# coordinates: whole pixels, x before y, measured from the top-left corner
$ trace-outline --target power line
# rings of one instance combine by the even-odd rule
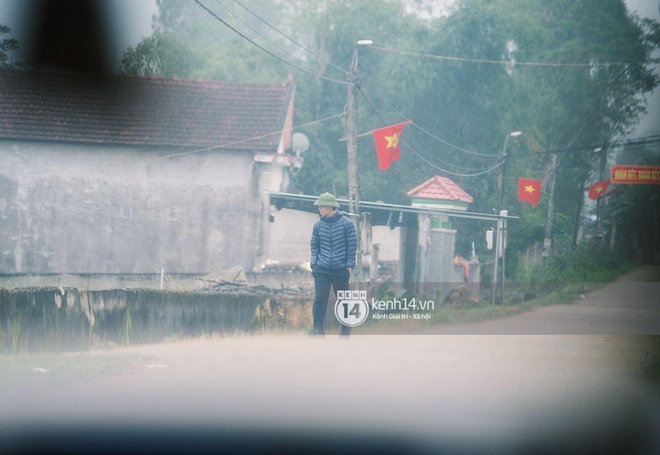
[[[419,154],[416,150],[412,150],[412,152],[431,166],[440,171],[454,176],[463,177],[474,177],[484,175],[497,169],[502,166],[504,162],[501,162],[492,167],[479,172],[467,174],[468,173],[458,173],[447,170],[437,166],[429,161]]]
[[[490,168],[477,170],[475,169],[470,169],[478,172],[466,173],[460,173],[447,170],[430,161],[430,158],[426,158],[422,154],[411,142],[403,138],[402,142],[417,156],[429,165],[440,171],[454,176],[465,177],[473,177],[483,175],[500,167],[504,163],[501,162]],[[385,122],[384,118],[380,114],[368,97],[361,91],[364,98],[380,119]],[[439,160],[436,156],[432,158],[447,166],[461,168],[459,166]],[[467,168],[462,168],[467,170]]]
[[[232,0],[237,4],[254,17],[268,27],[280,35],[308,53],[312,56],[318,60],[320,60],[319,56],[314,52],[302,44],[298,42],[275,27],[266,21],[258,15],[246,7],[241,2],[237,0]],[[330,61],[324,59],[323,61],[334,68],[338,70],[343,74],[347,71]]]
[[[267,37],[249,24],[239,16],[224,5],[219,0],[215,0],[218,5],[223,8],[226,12],[230,14],[237,20],[245,26],[264,39],[270,44],[280,50],[283,51],[291,56],[295,57],[287,50],[272,41]]]
[[[79,170],[84,170],[115,167],[150,162],[160,160],[180,157],[215,150],[226,148],[280,134],[286,131],[299,129],[303,128],[337,118],[344,116],[344,112],[313,121],[291,128],[287,128],[256,136],[219,145],[159,156],[150,158],[112,163],[96,166],[88,166],[47,170],[19,172],[12,172],[0,173],[0,176],[25,175],[56,173],[60,173]]]
[[[625,66],[633,64],[633,62],[601,62],[579,63],[540,62],[529,62],[513,60],[513,61],[485,59],[470,58],[439,55],[421,52],[389,48],[374,46],[370,46],[370,49],[383,52],[403,54],[440,60],[473,63],[481,63],[501,65],[531,66],[536,67],[588,67],[590,68],[598,66]]]
[[[496,169],[503,165],[504,161],[499,163],[492,167],[472,173],[461,173],[453,172],[438,166],[428,158],[422,155],[420,151],[413,147],[410,141],[402,139],[402,142],[407,145],[414,154],[429,165],[438,170],[455,176],[464,177],[473,177],[483,175]],[[660,144],[660,135],[651,135],[651,136],[632,139],[624,141],[609,143],[608,147],[629,147],[631,146],[644,147],[654,146]],[[576,147],[562,149],[517,153],[509,156],[508,158],[536,155],[545,155],[555,153],[565,153],[585,151],[593,152],[598,146],[593,145],[588,146]],[[413,122],[414,126],[434,139],[440,142],[467,153],[493,158],[498,156],[469,151],[449,144],[418,126]],[[385,120],[375,107],[363,90],[360,87],[360,91],[367,102],[381,120],[385,123]],[[404,119],[409,120],[406,116],[391,106],[376,93],[374,94]],[[444,162],[434,157],[432,158],[437,160],[450,167],[458,167],[452,164]]]
[[[436,136],[414,122],[413,126],[419,130],[433,139],[453,149],[466,153],[474,155],[492,158],[499,156],[496,154],[487,154],[479,152],[468,150],[455,145],[448,142]],[[396,113],[407,120],[408,120],[407,116],[402,113],[390,104],[382,97],[374,91],[373,94],[377,97],[388,107]],[[364,93],[360,87],[361,94],[366,97]]]
[[[249,24],[238,15],[222,4],[220,0],[215,0],[218,5],[223,8],[226,12],[230,14],[237,20],[262,38],[267,42],[276,48],[284,52],[295,59],[298,59],[298,57],[286,49],[274,42],[265,35]],[[318,60],[318,56],[308,49],[283,33],[250,10],[237,0],[233,1],[240,6],[257,19],[285,38],[303,49]],[[344,75],[346,71],[328,61],[326,63],[340,70]]]
[[[619,147],[637,146],[639,147],[660,145],[660,135],[652,135],[652,136],[630,139],[630,140],[608,143],[608,148]],[[560,154],[561,153],[584,152],[585,151],[592,152],[601,145],[587,145],[589,146],[584,146],[550,150],[543,150],[541,151],[516,153],[515,155],[511,155],[510,157],[516,157],[538,155],[542,155],[556,153]]]
[[[623,146],[628,147],[632,146],[643,147],[652,147],[660,144],[660,135],[649,135],[651,136],[631,139],[624,141],[609,143],[608,147],[618,147]],[[561,149],[518,153],[512,156],[516,157],[557,153],[565,153],[585,151],[592,151],[599,146],[597,145],[584,146]],[[423,128],[414,121],[412,125],[435,140],[454,149],[473,155],[494,158],[500,156],[496,154],[487,154],[464,149],[449,143],[434,135]],[[403,118],[409,121],[409,118],[399,111],[373,90],[369,91],[377,97],[388,107]],[[369,102],[372,108],[376,111],[361,86],[360,91],[365,99]],[[382,115],[377,115],[384,121]],[[449,163],[444,163],[450,165]]]
[[[318,74],[292,63],[268,50],[251,39],[230,25],[198,0],[194,0],[197,4],[217,20],[244,39],[272,57],[291,67],[299,70],[316,78],[318,78],[343,85],[347,85],[347,82],[331,78]]]
[[[269,51],[233,27],[213,12],[198,0],[194,0],[196,3],[224,25],[243,38],[263,51],[282,62],[292,67],[318,78],[345,85],[347,82],[326,77],[312,72],[296,65]],[[511,64],[511,62],[500,60],[478,59],[446,56],[374,46],[369,47],[378,51],[407,54],[443,60],[495,64]],[[620,66],[631,64],[623,62],[581,63],[524,62],[515,62],[516,65],[527,66],[564,67]],[[480,153],[458,147],[443,140],[413,122],[414,126],[435,140],[447,146],[465,153],[487,157],[495,157],[498,155]],[[482,175],[498,168],[501,164],[491,168],[474,173],[466,174],[455,173],[439,167],[422,157],[420,153],[413,149],[415,154],[439,170],[454,175],[468,177]],[[560,153],[594,149],[587,147],[560,150],[519,153],[514,156],[525,156],[537,154]],[[238,1],[234,0],[240,6],[268,26],[297,45],[314,55],[310,50],[296,42],[272,26],[248,9]],[[631,143],[611,144],[611,146],[633,144]],[[390,106],[395,112],[404,117],[400,112]],[[329,62],[335,68],[340,68]],[[444,164],[455,166],[448,163]],[[382,97],[377,95],[383,101]]]

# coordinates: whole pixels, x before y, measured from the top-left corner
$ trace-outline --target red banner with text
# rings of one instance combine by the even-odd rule
[[[611,183],[616,184],[660,184],[660,166],[621,165],[613,165],[611,171]]]

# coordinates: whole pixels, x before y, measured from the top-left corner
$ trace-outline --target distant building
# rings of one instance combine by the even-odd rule
[[[302,166],[299,158],[291,150],[295,87],[293,80],[277,85],[139,77],[94,77],[61,73],[0,71],[0,274],[6,277],[62,275],[97,275],[106,278],[107,285],[116,285],[111,277],[158,273],[163,269],[169,274],[193,274],[214,272],[240,265],[245,270],[258,269],[268,256],[269,191],[286,191],[290,169]],[[68,284],[61,280],[50,284]]]
[[[360,201],[360,212],[369,215],[371,228],[363,229],[363,257],[370,267],[369,276],[372,281],[383,279],[401,286],[411,293],[418,293],[433,297],[444,298],[455,285],[469,282],[472,289],[478,292],[480,277],[480,266],[473,254],[469,259],[455,258],[456,231],[451,224],[451,218],[462,218],[491,223],[497,220],[496,215],[473,213],[466,210],[473,199],[452,180],[436,175],[407,193],[411,200],[410,206],[380,202]],[[271,201],[275,209],[273,213],[274,226],[270,233],[279,236],[282,240],[279,246],[272,243],[273,258],[279,259],[285,257],[284,248],[288,252],[287,257],[295,258],[298,262],[309,259],[309,239],[311,227],[318,216],[312,203],[316,199],[314,195],[272,193]],[[343,208],[348,205],[348,200],[339,197],[338,201]],[[371,254],[366,253],[371,246]]]
[[[453,283],[456,279],[456,268],[454,263],[455,251],[456,231],[452,227],[449,217],[444,215],[428,214],[418,214],[418,229],[410,232],[413,237],[408,240],[408,255],[415,255],[415,260],[402,261],[404,265],[404,280],[419,283]],[[466,211],[473,199],[453,181],[447,178],[439,176],[435,176],[406,193],[412,200],[412,207],[439,209],[457,211]],[[411,249],[412,244],[416,244],[416,249]]]

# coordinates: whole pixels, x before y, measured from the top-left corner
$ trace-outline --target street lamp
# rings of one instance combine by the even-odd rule
[[[518,137],[522,135],[522,131],[513,131],[506,135],[503,148],[500,157],[500,163],[498,177],[497,201],[496,202],[496,212],[498,215],[501,209],[502,197],[503,174],[503,170],[506,159],[506,153],[508,142],[509,137]]]
[[[498,272],[498,268],[500,253],[502,256],[502,262],[503,266],[502,275],[502,297],[504,302],[504,294],[505,290],[504,285],[504,251],[503,238],[504,240],[503,230],[505,229],[506,223],[502,218],[498,218],[496,227],[495,240],[495,253],[493,275],[493,280],[491,298],[491,303],[495,304],[497,296]],[[503,176],[506,159],[506,153],[509,137],[521,137],[522,131],[513,131],[506,135],[503,148],[500,157],[500,163],[498,172],[496,210],[496,215],[501,216],[505,214],[501,209],[502,201],[502,196]]]
[[[354,47],[352,59],[347,74],[347,137],[348,171],[349,211],[356,219],[356,232],[358,240],[358,244],[356,258],[356,266],[354,270],[354,281],[359,282],[362,276],[361,221],[360,217],[359,200],[358,161],[356,135],[356,109],[355,94],[356,82],[355,82],[358,63],[358,50],[360,46],[366,46],[374,44],[372,40],[363,39],[357,41]]]

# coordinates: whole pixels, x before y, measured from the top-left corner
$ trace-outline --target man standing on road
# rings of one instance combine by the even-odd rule
[[[320,218],[314,225],[311,240],[311,262],[312,272],[315,282],[315,297],[312,311],[314,323],[311,333],[315,335],[324,335],[324,321],[331,287],[335,293],[339,290],[347,290],[349,286],[349,278],[356,261],[357,239],[355,224],[342,212],[337,210],[339,206],[334,195],[323,192],[313,204],[319,208]],[[340,335],[346,335],[350,334],[350,328],[342,325]]]

